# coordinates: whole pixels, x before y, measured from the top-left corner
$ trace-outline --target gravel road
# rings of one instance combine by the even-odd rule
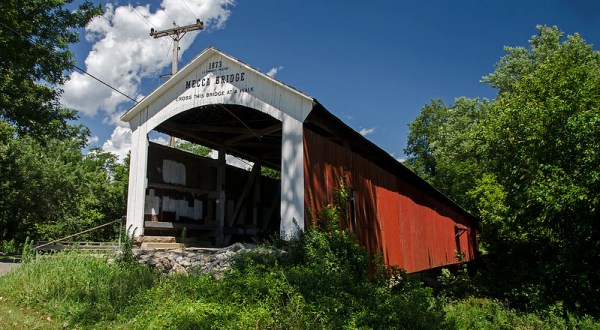
[[[0,276],[7,272],[14,267],[19,265],[19,263],[6,262],[2,261],[4,262],[0,262]]]

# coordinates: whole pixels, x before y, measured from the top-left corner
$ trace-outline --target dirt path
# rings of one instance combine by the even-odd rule
[[[1,262],[0,263],[0,276],[4,274],[10,270],[11,269],[19,265],[19,263],[16,263],[3,261]]]

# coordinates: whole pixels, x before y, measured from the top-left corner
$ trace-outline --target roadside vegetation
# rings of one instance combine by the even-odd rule
[[[273,240],[254,250],[238,255],[229,271],[219,276],[197,273],[167,277],[149,266],[141,265],[125,254],[110,263],[105,259],[74,252],[65,252],[33,259],[0,278],[0,310],[9,313],[0,317],[0,328],[12,329],[27,328],[32,324],[41,329],[70,328],[122,329],[410,329],[598,329],[600,322],[588,316],[564,315],[560,305],[536,312],[525,312],[512,309],[497,300],[486,298],[455,298],[464,292],[462,273],[446,274],[443,290],[437,293],[398,269],[385,267],[376,261],[370,261],[366,252],[355,240],[352,234],[335,226],[312,229],[289,241]]]
[[[526,311],[556,308],[563,310],[563,315],[574,313],[600,315],[600,248],[600,101],[600,54],[578,34],[566,36],[555,27],[538,26],[538,33],[530,38],[529,47],[505,47],[505,54],[496,65],[496,70],[482,80],[498,90],[495,100],[458,98],[449,106],[440,100],[434,100],[423,108],[421,113],[410,126],[407,165],[480,219],[480,240],[485,254],[476,278],[479,294],[508,302],[511,307]]]

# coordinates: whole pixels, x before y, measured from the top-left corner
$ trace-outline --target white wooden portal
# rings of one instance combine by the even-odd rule
[[[281,165],[281,217],[280,232],[284,237],[292,234],[297,227],[304,229],[304,185],[302,124],[313,108],[315,103],[314,99],[262,73],[210,46],[186,66],[121,117],[122,120],[129,123],[132,130],[132,143],[127,210],[127,229],[136,236],[143,235],[144,230],[144,207],[147,184],[148,140],[148,133],[159,125],[172,117],[189,110],[208,105],[239,105],[260,111],[282,122]]]

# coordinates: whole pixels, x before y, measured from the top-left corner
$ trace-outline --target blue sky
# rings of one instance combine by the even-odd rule
[[[179,25],[191,24],[198,16],[207,22],[207,30],[184,38],[180,68],[209,46],[213,46],[264,72],[277,71],[275,77],[315,98],[334,114],[395,157],[402,158],[409,124],[417,116],[421,108],[433,98],[440,98],[448,103],[461,96],[493,99],[496,91],[480,82],[481,77],[493,72],[495,64],[504,53],[503,46],[527,46],[537,24],[554,25],[567,34],[578,33],[597,50],[600,43],[600,1],[515,1],[511,0],[417,1],[379,1],[166,0],[143,2],[115,2],[109,5],[113,13],[82,33],[82,42],[73,47],[79,64],[136,99],[148,94],[161,83],[160,74],[170,72],[169,43],[165,40],[154,40],[148,34],[151,25],[158,28],[167,27],[174,18]],[[113,95],[106,102],[111,91],[85,77],[75,77],[65,87],[65,104],[81,111],[81,122],[92,128],[92,144],[116,152],[127,150],[127,128],[116,119],[133,104]],[[129,48],[132,54],[126,61],[110,52]],[[97,56],[89,56],[94,44]],[[83,37],[95,31],[96,38]],[[112,44],[106,35],[115,36]],[[153,61],[147,59],[145,55],[154,55]],[[130,77],[123,81],[122,74]]]

